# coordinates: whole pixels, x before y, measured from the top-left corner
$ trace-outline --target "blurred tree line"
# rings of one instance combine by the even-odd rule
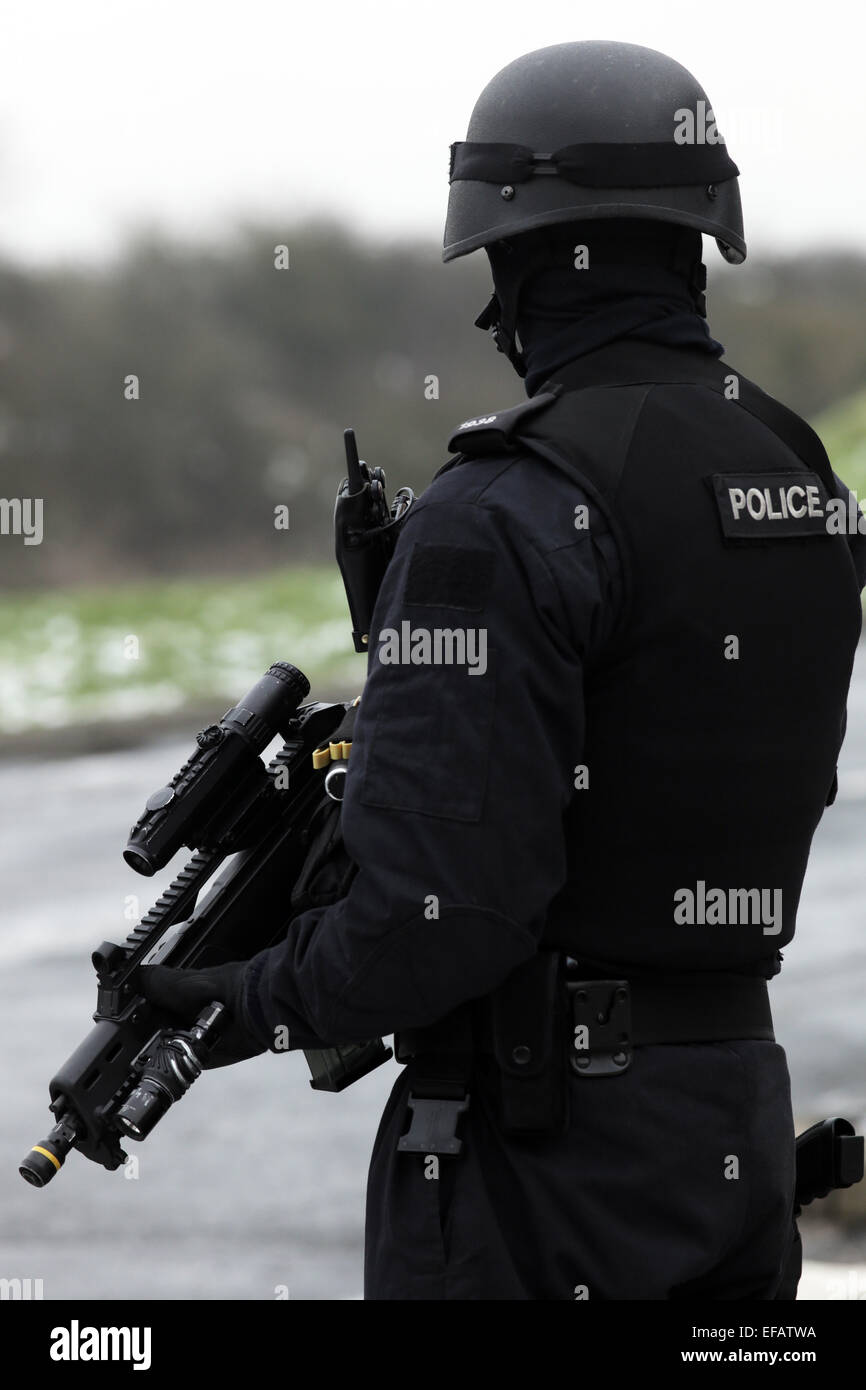
[[[8,588],[72,585],[176,573],[245,572],[330,555],[333,494],[344,472],[342,429],[356,428],[362,457],[385,468],[391,492],[405,482],[422,489],[447,456],[446,439],[464,417],[519,402],[524,389],[505,361],[472,323],[491,292],[483,255],[444,267],[435,245],[367,245],[332,223],[313,223],[282,233],[246,227],[219,247],[198,248],[142,236],[111,266],[34,271],[0,266],[0,496],[44,499],[44,541],[28,547],[17,536],[0,536],[0,582]],[[866,257],[815,255],[727,269],[707,244],[709,321],[733,364],[809,417],[866,384]],[[289,530],[275,529],[274,508],[289,507]],[[276,241],[288,246],[289,268],[275,268]],[[138,377],[139,399],[126,399],[125,381]]]

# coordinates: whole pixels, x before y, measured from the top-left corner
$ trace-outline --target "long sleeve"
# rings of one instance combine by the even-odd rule
[[[330,908],[310,910],[295,920],[285,942],[257,956],[247,973],[245,1000],[248,1017],[264,1041],[279,1024],[288,1027],[291,1047],[353,1041],[435,1021],[465,1000],[487,993],[536,950],[548,907],[567,875],[563,817],[572,795],[584,740],[583,667],[588,648],[610,618],[605,560],[615,562],[601,516],[593,515],[592,530],[574,530],[576,485],[562,480],[539,508],[526,464],[488,489],[489,466],[457,469],[427,490],[405,525],[376,606],[368,671],[356,725],[342,812],[344,841],[359,870],[346,897]]]

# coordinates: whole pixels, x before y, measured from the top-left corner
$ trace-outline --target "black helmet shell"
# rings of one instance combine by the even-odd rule
[[[586,41],[550,46],[521,56],[499,72],[479,95],[468,125],[467,142],[519,145],[545,155],[574,145],[670,145],[675,152],[690,143],[704,149],[708,163],[724,149],[706,93],[687,69],[662,53],[637,45],[604,41]],[[736,165],[732,176],[657,187],[593,187],[540,172],[513,184],[469,178],[451,181],[442,258],[446,262],[502,239],[548,225],[601,218],[640,218],[680,224],[714,236],[725,260],[738,265],[746,256]],[[687,118],[683,113],[692,113],[693,140],[686,141]]]

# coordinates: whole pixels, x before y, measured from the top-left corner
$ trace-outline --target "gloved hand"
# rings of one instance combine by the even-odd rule
[[[140,969],[138,983],[141,994],[152,1003],[162,1009],[184,1027],[189,1028],[204,1007],[214,1001],[223,1002],[229,1014],[222,1035],[204,1063],[205,1070],[233,1064],[259,1055],[267,1050],[243,1025],[242,984],[247,962],[231,962],[202,969],[178,969],[162,965],[144,966]]]

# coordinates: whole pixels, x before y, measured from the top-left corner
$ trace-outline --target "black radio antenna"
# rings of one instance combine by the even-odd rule
[[[361,491],[364,485],[364,480],[362,475],[354,430],[350,428],[344,430],[344,437],[349,489],[350,495]]]

